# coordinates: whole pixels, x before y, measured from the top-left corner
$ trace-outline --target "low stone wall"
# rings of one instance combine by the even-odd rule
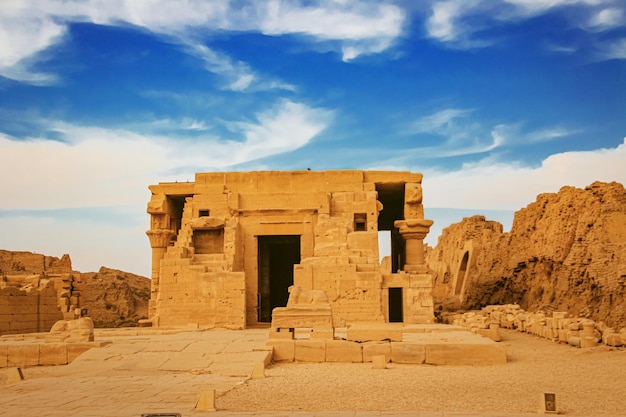
[[[450,314],[442,316],[445,322],[469,328],[473,332],[484,335],[500,327],[517,330],[562,343],[567,343],[573,346],[585,348],[597,346],[601,344],[613,347],[626,346],[626,328],[616,329],[586,318],[572,317],[566,312],[527,312],[514,303],[505,305],[494,305],[488,306],[479,311]]]
[[[40,288],[33,287],[25,289],[21,289],[13,286],[2,287],[0,284],[0,335],[22,333],[48,331],[55,322],[62,319],[63,315],[59,306],[57,291],[50,285]]]
[[[432,327],[417,327],[403,328],[394,324],[389,325],[392,331],[382,334],[384,324],[369,328],[360,325],[354,333],[347,329],[347,339],[340,336],[327,338],[326,332],[301,333],[288,331],[272,333],[266,345],[272,348],[272,360],[276,362],[328,362],[361,363],[374,362],[376,357],[384,357],[384,362],[408,364],[455,365],[490,365],[507,363],[506,350],[500,345],[489,339],[470,333],[459,327],[436,325]],[[376,339],[377,335],[384,335],[380,339]]]
[[[6,342],[0,342],[0,368],[11,367],[43,366],[58,365],[65,365],[70,363],[81,354],[93,347],[101,347],[103,343],[95,342],[71,343],[50,343],[42,341],[10,341]]]

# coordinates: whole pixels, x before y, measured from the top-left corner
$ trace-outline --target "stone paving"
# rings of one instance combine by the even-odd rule
[[[347,417],[402,416],[437,417],[526,417],[537,414],[470,413],[448,412],[379,412],[375,411],[341,412],[262,412],[196,411],[194,407],[202,391],[213,390],[219,395],[244,382],[252,376],[253,369],[261,363],[268,363],[271,354],[265,344],[268,336],[268,329],[251,329],[243,331],[163,331],[147,329],[101,329],[96,331],[96,339],[113,342],[103,347],[91,349],[66,366],[32,367],[23,369],[25,379],[17,383],[0,387],[0,416],[75,417],[105,417],[138,416],[149,413],[179,413],[182,417],[206,415],[218,417],[234,416]]]

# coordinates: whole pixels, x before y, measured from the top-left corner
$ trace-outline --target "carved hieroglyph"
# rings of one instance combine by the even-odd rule
[[[429,323],[433,321],[432,280],[424,265],[423,240],[432,222],[423,219],[421,173],[374,171],[308,171],[290,171],[197,173],[193,183],[162,183],[148,187],[153,194],[146,210],[150,215],[150,229],[147,233],[152,249],[152,279],[150,317],[154,326],[196,325],[203,327],[241,328],[271,321],[273,309],[287,307],[288,287],[295,285],[307,294],[325,294],[332,316],[332,326],[339,326],[351,321],[402,321],[410,323]],[[386,231],[387,246],[391,246],[391,257],[380,266],[378,231]]]

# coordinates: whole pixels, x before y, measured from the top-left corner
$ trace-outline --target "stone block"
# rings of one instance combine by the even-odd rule
[[[341,340],[328,340],[326,343],[326,362],[336,362],[359,363],[363,361],[362,348],[361,344],[353,342]]]
[[[391,344],[388,342],[368,342],[362,344],[363,358],[363,362],[372,362],[374,356],[379,356],[383,355],[386,359],[387,362],[390,361],[391,355]]]
[[[70,363],[79,356],[83,353],[89,350],[92,346],[88,343],[69,343],[66,345],[67,353],[67,359],[68,363]]]
[[[425,362],[425,346],[422,344],[399,342],[391,342],[391,362],[409,364],[421,364]]]
[[[22,343],[16,344],[8,345],[7,362],[7,366],[14,367],[35,366],[39,364],[39,344],[31,344]]]
[[[580,337],[580,347],[583,348],[590,348],[598,346],[598,339],[592,336],[584,336]]]
[[[386,369],[387,359],[385,355],[376,355],[372,357],[372,365],[373,369]]]
[[[269,338],[272,339],[290,340],[294,339],[294,329],[286,328],[280,328],[278,329],[271,329],[269,333]]]
[[[490,325],[489,328],[485,329],[477,329],[476,333],[484,337],[490,338],[492,340],[498,343],[501,339],[500,340],[499,326],[495,325]]]
[[[334,336],[334,331],[332,328],[326,329],[321,329],[313,328],[310,334],[310,339],[325,340],[333,340]]]
[[[39,365],[45,366],[46,365],[63,365],[68,363],[67,356],[67,347],[65,343],[41,343],[39,347]]]
[[[201,411],[216,411],[215,404],[215,389],[211,389],[207,390],[201,392],[199,397],[195,405],[194,410]]]
[[[607,345],[608,346],[619,347],[623,345],[622,339],[620,334],[615,332],[611,332],[603,335],[603,343]],[[0,366],[1,364],[1,356],[0,357]],[[0,355],[1,355],[1,348],[0,349]]]
[[[8,345],[6,345],[2,344],[1,346],[0,344],[0,368],[4,368],[8,366],[8,362],[7,358],[8,354]]]
[[[280,340],[272,339],[267,342],[267,346],[272,348],[273,351],[272,355],[272,359],[277,362],[284,361],[292,362],[295,358],[295,342],[292,340]]]
[[[425,363],[436,365],[483,365],[502,364],[506,363],[506,350],[494,342],[489,343],[463,343],[449,344],[443,343],[427,344],[425,347]]]
[[[360,342],[373,341],[382,341],[386,340],[393,341],[402,341],[402,323],[391,323],[369,322],[356,322],[348,324],[347,336],[347,340]]]
[[[11,367],[0,370],[0,385],[7,385],[16,383],[21,381],[24,379],[22,371],[19,367]]]
[[[295,340],[295,348],[294,357],[296,361],[309,362],[325,362],[326,346],[326,341],[320,340]]]

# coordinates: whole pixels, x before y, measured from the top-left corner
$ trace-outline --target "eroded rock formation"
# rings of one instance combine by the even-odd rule
[[[86,289],[83,299],[83,304],[88,307],[90,316],[96,327],[111,327],[134,326],[139,319],[144,319],[148,317],[148,305],[150,297],[150,280],[144,277],[118,270],[101,267],[98,272],[82,273]]]
[[[435,281],[434,294],[436,303],[443,308],[450,307],[476,309],[492,304],[516,303],[526,310],[565,311],[572,315],[586,317],[618,327],[626,323],[626,304],[623,299],[626,288],[626,191],[622,184],[596,182],[583,189],[566,186],[557,193],[540,194],[536,201],[516,212],[511,232],[502,234],[502,226],[481,216],[475,216],[444,229],[436,248],[428,251],[427,262],[434,273]]]

